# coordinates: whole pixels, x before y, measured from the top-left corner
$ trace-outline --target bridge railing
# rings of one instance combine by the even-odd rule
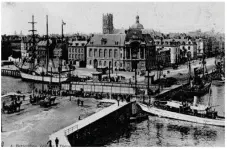
[[[67,136],[72,133],[76,130],[78,129],[78,125],[76,125],[74,126],[69,128],[64,131],[65,132],[65,136]]]

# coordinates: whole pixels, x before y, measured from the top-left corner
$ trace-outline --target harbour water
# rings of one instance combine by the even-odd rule
[[[109,140],[96,139],[98,140],[93,144],[95,145],[104,146],[140,146],[200,146],[225,146],[225,128],[212,126],[206,126],[192,123],[162,118],[150,116],[148,120],[136,123],[132,123],[128,126],[122,128],[108,138]],[[21,81],[21,79],[17,79],[9,77],[5,77],[1,76],[1,92],[5,94],[12,91],[31,92],[33,87],[32,83],[28,82]],[[224,116],[225,112],[225,95],[224,86],[212,86],[211,99],[211,103],[213,106],[218,105],[215,108],[220,116]],[[208,94],[200,99],[199,103],[208,103]],[[42,84],[35,84],[35,87],[41,88]]]

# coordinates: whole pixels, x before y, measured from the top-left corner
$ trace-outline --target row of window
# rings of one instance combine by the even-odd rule
[[[110,61],[104,61],[101,60],[97,61],[98,64],[96,65],[104,67],[109,67],[109,64],[112,68],[112,62]],[[114,67],[123,67],[123,65],[120,61],[119,64],[116,60],[114,63]],[[95,65],[96,62],[94,61],[90,60],[89,61],[89,65]]]
[[[102,50],[104,49],[101,49],[97,50],[99,49],[94,49],[94,53],[92,50],[92,48],[90,48],[89,51],[89,57],[92,57],[93,56],[97,58],[97,57],[102,58],[100,57],[104,58],[108,58],[106,57],[113,58],[111,57],[118,58],[119,56],[119,51],[117,49],[111,50],[113,49],[109,49],[109,51],[106,49]],[[121,52],[120,54],[120,58],[123,58],[123,54]]]
[[[162,42],[160,41],[156,41],[155,43],[156,45],[163,44],[169,45],[171,42],[166,41]],[[175,43],[184,45],[188,42],[183,41],[183,42],[176,41],[178,42]],[[193,43],[189,41],[188,43],[189,45]]]
[[[69,59],[83,59],[83,54],[69,54]]]
[[[68,48],[68,52],[71,53],[84,53],[84,49],[82,48]]]

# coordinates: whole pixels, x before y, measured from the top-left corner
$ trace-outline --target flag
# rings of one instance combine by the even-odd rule
[[[67,25],[66,24],[63,20],[62,23],[63,25]]]

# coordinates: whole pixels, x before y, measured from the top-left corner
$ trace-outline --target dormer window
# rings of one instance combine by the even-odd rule
[[[104,45],[107,43],[107,39],[106,38],[102,38],[101,40],[101,44]]]

